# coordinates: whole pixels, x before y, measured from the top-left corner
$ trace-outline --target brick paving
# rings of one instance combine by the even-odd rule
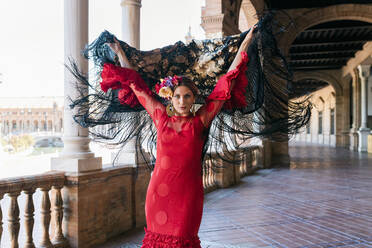
[[[203,248],[208,247],[212,248],[227,247],[233,248],[242,247],[312,248],[331,247],[364,247],[372,247],[372,154],[361,154],[344,149],[295,143],[297,144],[290,146],[291,164],[290,168],[279,168],[259,170],[253,175],[242,178],[241,183],[230,188],[216,190],[206,195],[202,222],[199,233]],[[139,228],[98,247],[107,248],[139,247],[144,234],[143,228]]]

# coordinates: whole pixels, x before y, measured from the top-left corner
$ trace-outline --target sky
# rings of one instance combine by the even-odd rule
[[[64,17],[63,10],[63,0],[0,0],[0,82],[0,97],[29,96],[63,96],[63,44]],[[191,32],[195,39],[205,39],[204,32],[200,26],[201,20],[201,8],[204,4],[204,0],[142,0],[140,38],[141,50],[149,50],[175,43],[180,40],[185,41],[185,36],[188,31],[188,27],[191,26]],[[93,41],[105,29],[121,38],[121,11],[120,0],[89,0],[89,42]]]

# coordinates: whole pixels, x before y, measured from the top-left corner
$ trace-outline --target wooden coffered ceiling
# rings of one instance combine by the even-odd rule
[[[327,82],[315,79],[304,79],[299,81],[291,83],[288,86],[291,93],[290,93],[289,97],[292,98],[300,97],[306,95],[307,95],[320,89],[326,86],[329,86]]]
[[[362,48],[365,43],[372,40],[372,24],[359,21],[343,20],[322,23],[311,27],[305,30],[298,35],[290,47],[289,60],[289,64],[294,71],[308,71],[334,69],[341,69],[347,62],[350,58],[354,57],[355,53]],[[317,80],[308,79],[293,83],[292,88],[294,91],[290,98],[305,95],[324,87],[327,86],[327,83]]]
[[[347,61],[354,56],[355,52],[362,49],[363,45],[368,41],[372,41],[372,24],[364,22],[348,20],[336,21],[328,22],[316,25],[309,28],[300,33],[290,47],[290,65],[295,70],[311,70],[334,69],[339,69],[346,64]]]
[[[294,72],[308,72],[320,70],[337,70],[342,68],[350,59],[354,57],[356,52],[363,49],[363,45],[367,42],[372,40],[372,23],[369,23],[350,19],[346,20],[345,19],[326,22],[314,25],[299,33],[289,49],[288,60],[290,66]],[[270,9],[279,10],[290,10],[291,13],[297,9],[322,8],[335,5],[346,4],[372,4],[372,0],[302,0],[298,1],[286,0],[276,1],[278,0],[264,0],[266,7]],[[304,95],[320,89],[328,85],[326,82],[313,79],[308,79],[290,83],[289,87],[294,91],[290,98]],[[253,2],[253,0],[248,1]]]
[[[293,71],[311,71],[318,70],[341,69],[351,57],[352,59],[357,51],[362,49],[364,44],[368,41],[372,41],[372,23],[368,23],[354,20],[339,20],[327,22],[312,26],[300,33],[291,45],[289,55],[289,63]],[[306,8],[321,8],[333,5],[344,4],[372,4],[372,0],[303,0],[299,1],[283,0],[279,1],[275,0],[264,0],[268,8],[278,10]],[[326,82],[314,79],[307,79],[292,83],[288,86],[293,92],[290,97],[297,97],[311,93],[328,85]]]

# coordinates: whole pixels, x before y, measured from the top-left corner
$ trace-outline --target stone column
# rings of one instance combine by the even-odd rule
[[[338,121],[343,124],[340,130],[341,141],[341,145],[337,142],[336,141],[336,146],[342,146],[345,148],[349,148],[350,140],[349,136],[350,128],[350,113],[353,109],[350,109],[350,105],[351,97],[350,99],[351,83],[350,85],[351,76],[349,77],[350,76],[342,78],[343,82],[342,84],[343,86],[343,92],[342,96],[338,96],[337,92],[336,95],[336,126]],[[339,106],[341,100],[342,104],[343,105]],[[336,130],[336,136],[337,134],[337,128]],[[338,100],[341,97],[340,101]]]
[[[73,172],[79,172],[102,169],[102,158],[95,158],[89,147],[90,139],[88,136],[88,128],[83,128],[76,123],[73,119],[74,111],[69,108],[69,96],[73,99],[80,95],[74,85],[76,80],[70,72],[65,67],[64,76],[64,94],[65,98],[64,109],[64,123],[63,127],[64,133],[63,135],[64,147],[58,158],[52,158],[51,169]],[[81,56],[81,51],[88,42],[88,0],[64,0],[64,49],[65,63],[68,64],[68,57],[75,59],[80,69],[84,72],[88,72],[88,61]],[[85,90],[88,94],[88,89]]]
[[[131,46],[140,49],[140,16],[141,0],[121,0],[122,14],[122,40]],[[136,157],[136,148],[135,139],[133,139],[128,141],[121,152],[117,158],[116,155],[117,151],[112,153],[112,160],[116,159],[116,163],[123,165],[135,166],[144,161],[138,161]]]
[[[358,83],[359,78],[356,69],[354,72],[353,70],[352,81],[353,79],[352,85],[353,105],[353,109],[350,111],[353,111],[353,118],[352,127],[349,134],[350,136],[349,149],[352,150],[357,150],[358,144],[358,132],[357,134],[358,126],[358,110],[357,112],[358,106],[358,99],[359,101],[358,95],[359,81]]]
[[[370,75],[371,65],[359,65],[358,68],[360,78],[361,86],[361,125],[358,131],[359,136],[358,149],[359,152],[367,152],[368,146],[368,136],[370,132],[370,130],[367,126],[368,110],[368,99],[367,95],[368,93],[367,86],[368,78]]]
[[[122,13],[122,37],[123,41],[127,42],[129,45],[138,49],[140,48],[140,16],[141,0],[123,0],[121,1]]]
[[[121,0],[122,14],[122,40],[131,46],[140,49],[140,16],[141,0]],[[150,172],[145,178],[139,179],[135,182],[132,185],[135,196],[131,198],[135,201],[132,202],[133,205],[132,208],[134,211],[133,227],[143,227],[146,222],[146,215],[144,206],[146,194],[147,186],[150,179]],[[136,147],[135,138],[127,142],[117,159],[118,164],[124,164],[128,166],[138,167],[142,167],[144,162],[141,155],[137,158],[136,149],[143,149],[140,147]]]

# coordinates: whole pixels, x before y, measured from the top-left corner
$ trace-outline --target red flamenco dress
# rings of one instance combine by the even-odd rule
[[[147,227],[144,227],[145,234],[141,248],[201,248],[198,233],[202,218],[204,194],[201,173],[202,166],[201,161],[202,149],[206,136],[205,132],[215,116],[223,107],[228,109],[245,105],[244,91],[248,83],[245,72],[248,59],[247,52],[241,52],[242,59],[238,66],[221,77],[218,81],[213,91],[206,100],[206,104],[201,107],[194,116],[168,116],[164,105],[157,101],[153,96],[153,92],[149,89],[140,76],[135,70],[115,66],[111,64],[105,64],[101,75],[102,79],[101,87],[105,92],[109,88],[120,89],[118,96],[121,103],[133,106],[140,103],[150,115],[157,129],[157,150],[155,167],[147,191],[145,208]],[[232,84],[235,79],[235,85]]]

